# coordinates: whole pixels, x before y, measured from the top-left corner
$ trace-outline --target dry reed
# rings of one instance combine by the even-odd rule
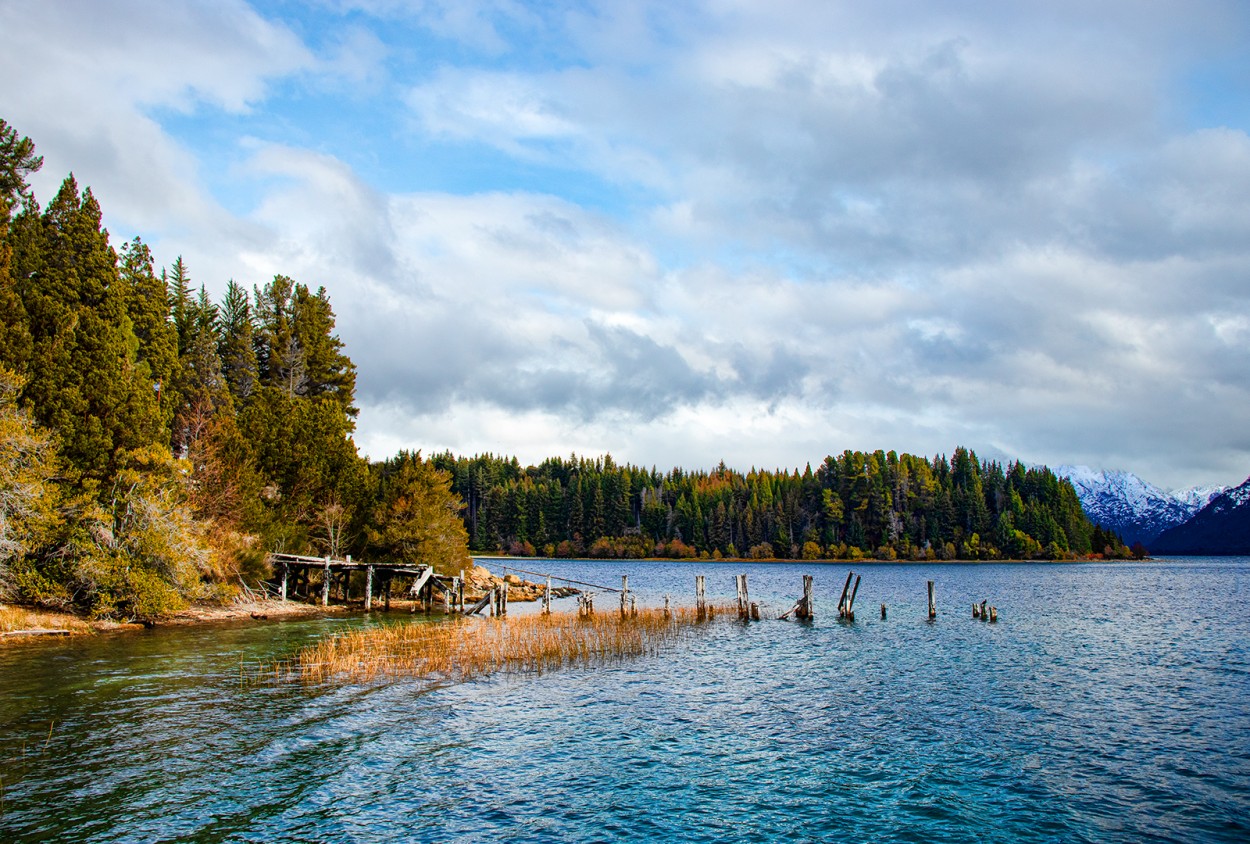
[[[0,607],[0,634],[14,631],[67,630],[74,634],[89,634],[93,629],[87,621],[68,613],[42,611],[16,606],[6,605]]]
[[[439,624],[405,624],[337,634],[302,650],[288,668],[303,679],[316,682],[332,679],[364,682],[403,677],[464,680],[499,672],[539,672],[567,666],[598,664],[611,659],[654,654],[705,622],[697,620],[695,610],[679,608],[666,612],[659,609],[643,610],[624,618],[616,611],[584,616],[570,612],[497,619],[458,619]]]

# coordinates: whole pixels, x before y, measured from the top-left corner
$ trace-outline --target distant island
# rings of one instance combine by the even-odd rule
[[[43,165],[31,141],[0,121],[0,600],[106,618],[148,620],[166,616],[193,602],[224,602],[271,579],[266,555],[273,551],[421,562],[457,572],[473,551],[524,555],[687,558],[950,560],[1122,558],[1131,554],[1116,534],[1089,522],[1070,483],[1047,469],[983,461],[962,446],[950,458],[847,451],[801,471],[647,469],[573,456],[523,468],[516,458],[404,452],[370,464],[354,446],[356,368],[342,347],[328,293],[280,275],[249,290],[231,279],[220,302],[214,302],[180,257],[159,273],[150,250],[138,237],[114,250],[97,199],[70,174],[45,210],[29,189],[28,177]]]

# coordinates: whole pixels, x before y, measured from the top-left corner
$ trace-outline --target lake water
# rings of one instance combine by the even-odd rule
[[[418,682],[316,687],[254,679],[255,671],[328,632],[373,621],[343,618],[157,630],[0,648],[0,841],[93,841],[759,841],[791,837],[800,841],[1247,841],[1250,832],[1250,558],[1103,564],[855,565],[862,578],[853,625],[836,620],[836,603],[848,565],[528,561],[525,567],[615,586],[625,572],[643,604],[693,603],[693,574],[706,573],[710,598],[732,601],[735,572],[748,572],[752,596],[772,618],[792,605],[805,572],[816,576],[816,621],[716,622],[664,654],[597,666],[431,687]],[[997,625],[972,620],[970,604],[987,597],[1000,611]],[[938,619],[926,619],[925,581],[937,581]],[[614,595],[602,594],[598,611],[613,607]]]

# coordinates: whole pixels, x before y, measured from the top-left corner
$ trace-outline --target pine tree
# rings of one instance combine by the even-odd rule
[[[226,383],[236,408],[240,409],[255,393],[259,380],[259,375],[255,344],[255,329],[248,294],[241,286],[230,279],[220,309],[220,340],[218,351]]]
[[[80,196],[72,174],[30,232],[15,244],[14,265],[20,268],[18,289],[30,324],[32,351],[22,403],[33,410],[39,422],[56,433],[65,462],[77,472],[78,479],[91,483],[106,480],[118,469],[120,454],[159,440],[162,426],[153,383],[139,362],[139,342],[125,308],[124,288],[119,279],[116,256],[101,225],[101,211],[89,189]]]
[[[149,248],[137,237],[123,247],[120,259],[119,276],[124,294],[127,314],[139,343],[137,358],[140,371],[152,381],[163,430],[170,427],[179,403],[177,382],[178,366],[178,337],[170,316],[170,307],[165,282],[155,275],[153,259]]]
[[[27,317],[12,274],[12,246],[10,242],[10,227],[14,209],[21,205],[34,206],[26,177],[42,168],[42,157],[34,155],[34,145],[29,138],[21,137],[4,121],[0,119],[0,360],[23,371],[29,359],[32,343],[27,324]]]

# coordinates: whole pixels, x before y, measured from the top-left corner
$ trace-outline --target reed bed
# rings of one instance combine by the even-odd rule
[[[458,619],[439,624],[406,624],[338,634],[305,648],[296,657],[288,669],[307,681],[341,680],[363,682],[400,678],[467,680],[499,672],[540,672],[568,666],[589,666],[616,659],[654,654],[675,643],[705,621],[697,619],[694,609],[677,608],[672,610],[642,609],[622,619],[621,613],[605,612],[586,616],[571,612],[496,619]]]
[[[0,633],[34,630],[67,630],[74,634],[88,634],[92,632],[91,626],[87,621],[68,613],[48,612],[21,607],[0,605]]]

